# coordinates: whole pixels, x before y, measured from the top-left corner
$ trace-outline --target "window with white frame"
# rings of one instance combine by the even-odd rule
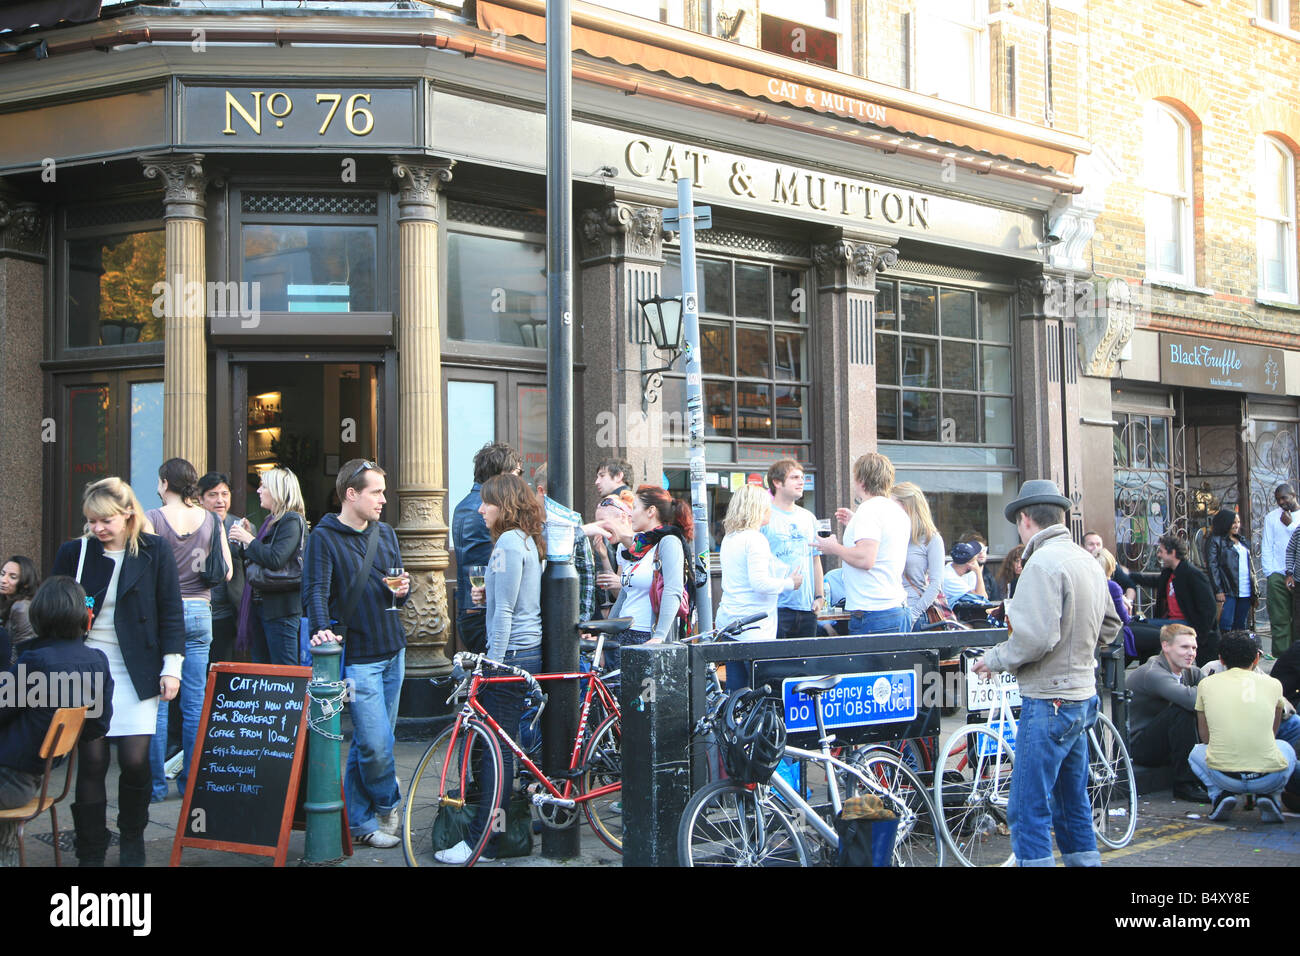
[[[1296,290],[1295,173],[1294,158],[1290,150],[1281,142],[1269,136],[1261,136],[1258,141],[1257,158],[1257,229],[1259,294],[1261,298],[1296,301]]]
[[[915,90],[953,102],[988,109],[990,87],[986,0],[924,0],[918,5],[915,44],[916,77]]]
[[[1284,28],[1291,27],[1290,19],[1289,0],[1257,0],[1257,15],[1260,19]]]
[[[839,70],[850,71],[852,62],[847,24],[850,4],[848,0],[761,0],[759,7],[759,45],[764,50]],[[715,3],[714,8],[721,8],[721,4]]]
[[[683,26],[683,0],[594,0],[599,6],[625,13],[677,26]]]
[[[1191,130],[1185,119],[1169,106],[1153,101],[1148,103],[1145,112],[1144,144],[1145,148],[1144,165],[1146,251],[1147,270],[1153,277],[1194,284],[1193,197]]]

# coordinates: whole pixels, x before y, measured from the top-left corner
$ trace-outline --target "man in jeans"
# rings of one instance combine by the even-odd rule
[[[1011,635],[1006,642],[991,648],[975,666],[976,672],[991,678],[994,671],[1010,671],[1019,681],[1022,704],[1007,811],[1014,856],[1021,866],[1053,866],[1052,830],[1066,866],[1100,866],[1086,786],[1088,773],[1087,730],[1096,720],[1098,701],[1095,691],[1095,650],[1099,639],[1109,645],[1120,632],[1121,623],[1107,589],[1105,576],[1096,560],[1072,541],[1064,520],[1071,503],[1049,479],[1025,481],[1017,498],[1006,506],[1005,516],[1015,524],[1024,548],[1024,569],[1006,614]]]
[[[767,474],[767,483],[773,498],[770,521],[760,529],[768,541],[774,558],[792,571],[798,570],[804,578],[800,588],[780,593],[777,603],[777,638],[818,637],[817,613],[825,606],[821,556],[811,551],[811,543],[816,534],[816,517],[797,503],[804,493],[805,477],[800,463],[790,457],[773,462]]]
[[[342,505],[339,515],[326,514],[308,536],[302,578],[304,607],[310,622],[313,646],[329,641],[344,642],[345,677],[350,683],[353,736],[349,749],[344,784],[350,828],[355,842],[380,849],[398,846],[400,793],[395,773],[394,736],[404,664],[406,642],[398,613],[387,611],[395,599],[403,604],[411,588],[408,574],[396,591],[390,591],[384,581],[388,569],[403,565],[394,529],[379,521],[385,502],[385,472],[372,462],[358,459],[347,462],[339,471],[336,487]],[[364,564],[372,523],[378,523],[378,543],[354,609],[345,619],[345,636],[331,629],[343,619],[345,602]]]

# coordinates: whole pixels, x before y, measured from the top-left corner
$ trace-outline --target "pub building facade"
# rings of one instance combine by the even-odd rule
[[[50,561],[58,541],[80,532],[79,494],[95,478],[118,473],[149,499],[160,460],[177,455],[233,476],[236,515],[253,505],[257,471],[281,462],[299,474],[311,519],[327,511],[340,462],[369,457],[388,469],[388,511],[416,586],[406,614],[411,680],[445,669],[454,642],[448,517],[471,483],[471,455],[487,439],[507,440],[523,452],[530,474],[546,456],[546,331],[543,5],[537,0],[468,3],[463,11],[310,3],[303,9],[107,6],[96,21],[15,31],[0,64],[0,364],[6,414],[0,418],[3,547]],[[708,489],[715,526],[733,491],[785,455],[807,463],[807,506],[821,516],[852,503],[852,459],[878,449],[925,490],[946,538],[974,529],[989,537],[995,559],[1017,542],[1001,511],[1025,478],[1051,477],[1080,502],[1088,440],[1104,431],[1081,405],[1093,353],[1105,355],[1132,335],[1133,310],[1114,304],[1085,325],[1051,306],[1064,281],[1090,277],[1086,252],[1098,207],[1087,187],[1095,167],[1080,135],[711,36],[698,4],[686,4],[695,26],[656,22],[579,1],[574,3],[575,398],[576,508],[591,512],[594,462],[618,454],[633,463],[632,483],[665,481],[677,495],[688,495],[683,363],[662,374],[637,300],[681,292],[678,237],[662,229],[678,176],[690,176],[713,224],[697,235]],[[1057,116],[1079,116],[1063,86],[1055,98]]]

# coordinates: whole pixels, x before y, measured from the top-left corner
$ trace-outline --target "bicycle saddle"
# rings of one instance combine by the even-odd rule
[[[595,633],[603,633],[607,635],[618,634],[630,628],[634,621],[633,617],[621,617],[606,619],[596,619],[579,622],[577,626],[580,632]]]
[[[825,677],[801,682],[794,687],[795,692],[807,696],[815,696],[836,686],[841,680],[841,675],[830,675]]]

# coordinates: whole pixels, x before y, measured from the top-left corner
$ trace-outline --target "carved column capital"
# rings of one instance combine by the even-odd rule
[[[579,232],[582,243],[584,263],[607,258],[630,258],[651,261],[661,260],[663,231],[662,209],[618,201],[612,201],[602,206],[587,209],[580,215]]]
[[[813,245],[813,259],[817,267],[820,282],[823,287],[843,286],[855,291],[874,292],[877,274],[895,265],[898,257],[898,249],[881,244],[842,238]]]
[[[188,155],[157,155],[140,157],[144,175],[148,178],[160,178],[164,186],[164,219],[205,219],[205,195],[208,179],[202,167],[203,155],[196,153]]]
[[[1104,301],[1093,297],[1093,302],[1101,307],[1079,312],[1076,316],[1079,339],[1079,357],[1083,374],[1095,377],[1114,377],[1115,367],[1135,331],[1139,303],[1128,283],[1122,279],[1114,278],[1107,283]]]
[[[399,198],[399,220],[412,219],[436,219],[438,194],[452,179],[455,160],[406,160],[399,156],[391,156],[392,172],[397,182]]]
[[[42,255],[45,249],[46,216],[38,204],[27,202],[16,202],[0,197],[0,253],[10,251],[33,255]]]

